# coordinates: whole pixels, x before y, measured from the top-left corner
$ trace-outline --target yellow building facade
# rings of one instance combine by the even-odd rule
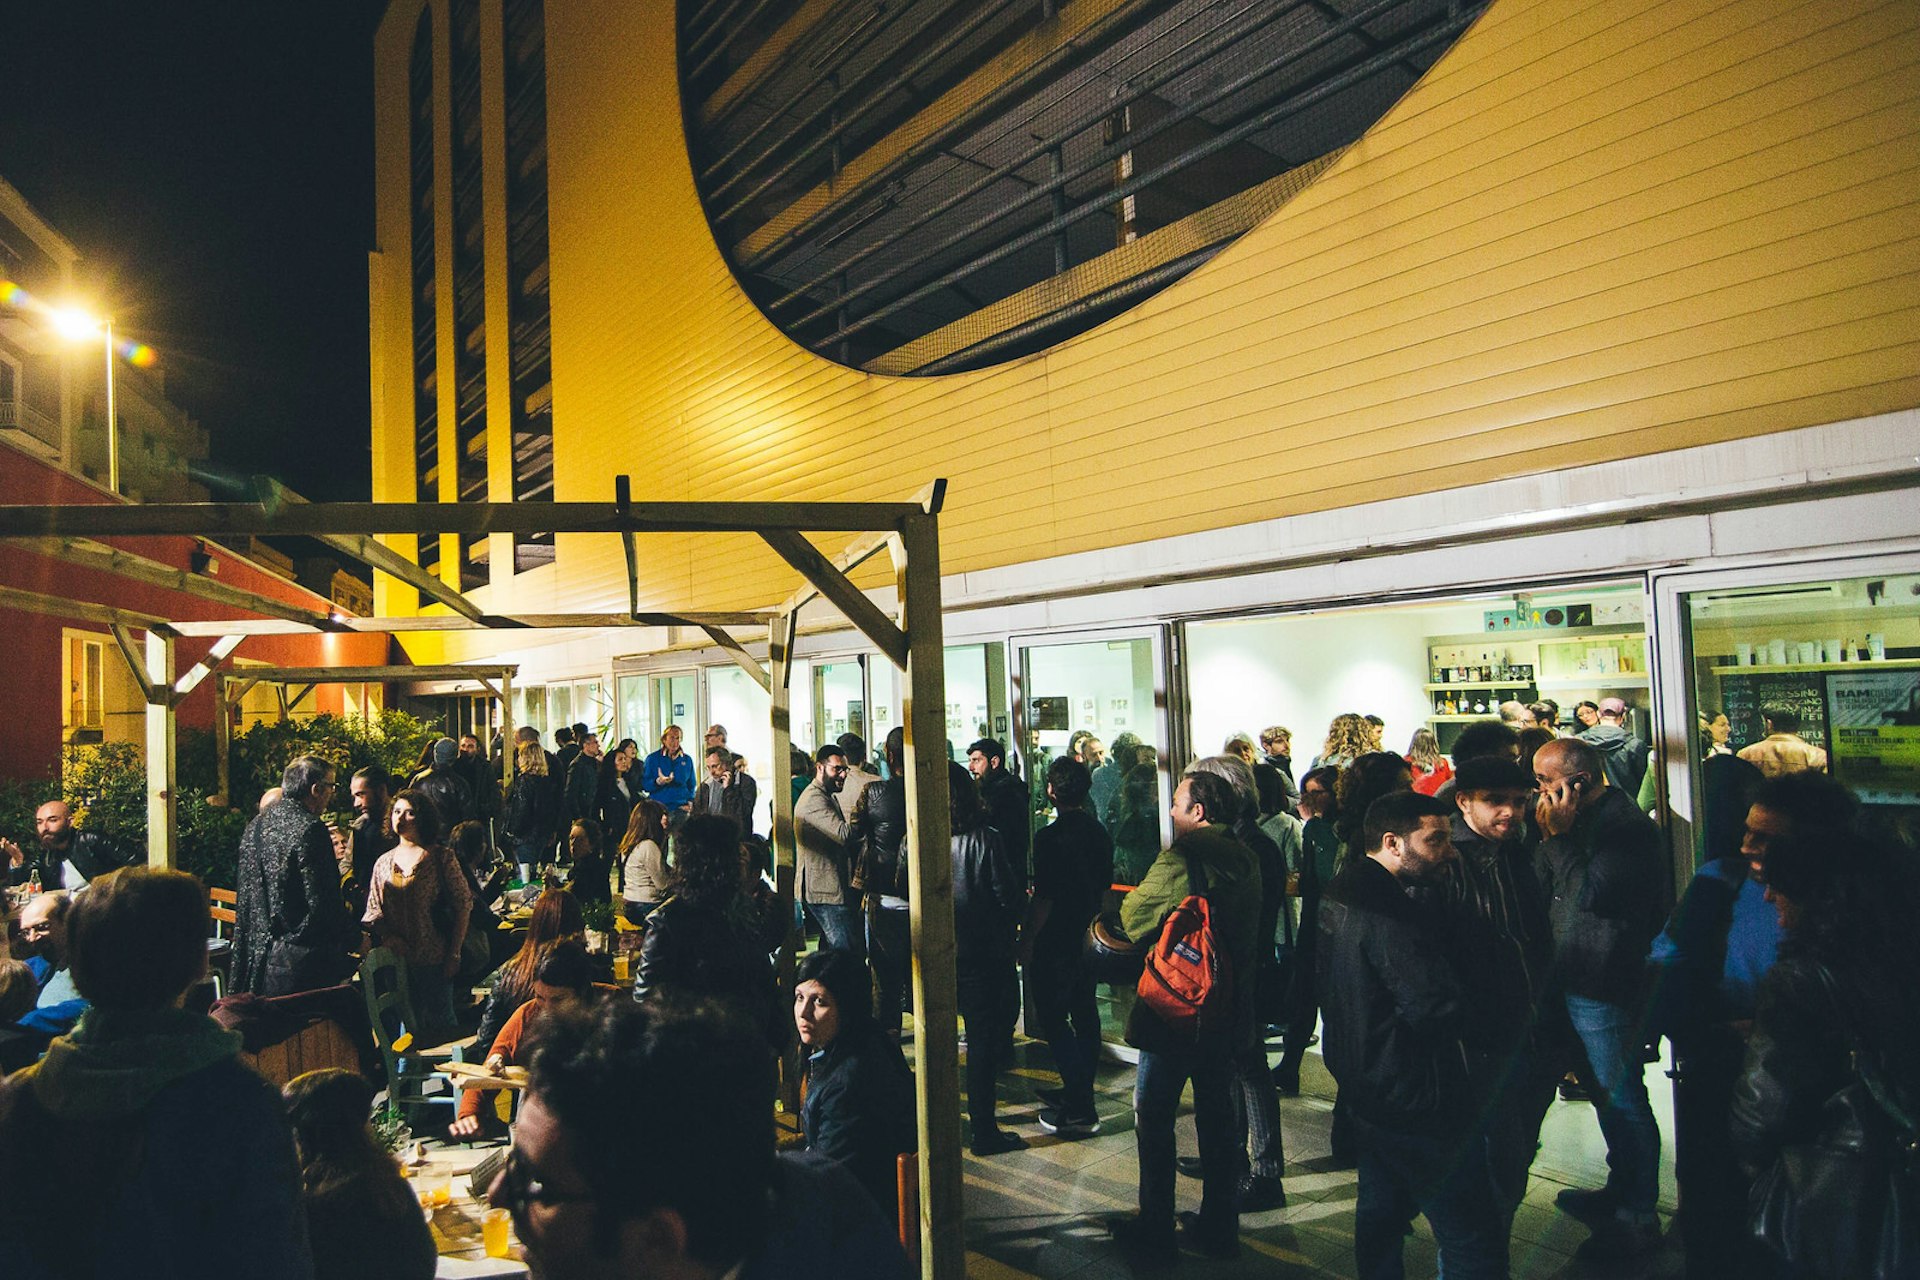
[[[1624,573],[1658,653],[1659,571],[1875,550],[1905,561],[1919,541],[1907,438],[1920,405],[1920,8],[1903,0],[1496,0],[1368,130],[1315,169],[1237,240],[1161,291],[1078,336],[994,367],[924,378],[872,372],[818,356],[781,332],[743,290],[702,206],[687,143],[672,4],[547,0],[543,10],[547,262],[537,281],[550,303],[551,479],[559,500],[607,500],[622,473],[644,501],[903,499],[937,476],[950,481],[942,529],[953,637],[979,639],[1395,598],[1421,590],[1507,588]],[[494,501],[513,499],[517,445],[509,406],[542,393],[516,384],[503,322],[514,310],[511,16],[499,1],[394,0],[376,39],[378,248],[370,260],[374,500],[470,498],[457,464],[422,473],[420,423]],[[511,538],[495,533],[483,550],[440,540],[438,570],[494,612],[624,609],[627,571],[617,538],[563,534],[550,562],[517,564]],[[792,589],[786,566],[752,537],[642,537],[638,589],[642,609],[765,607]],[[492,634],[405,639],[421,662],[510,653],[532,682],[615,672],[676,647],[688,667],[706,660],[667,633],[515,642]],[[1211,750],[1176,637],[1168,632],[1158,707],[1171,739]],[[1670,696],[1641,671],[1649,729],[1682,746],[1703,693],[1676,680]],[[1605,513],[1600,529],[1559,550],[1504,521]],[[426,356],[485,392],[485,430],[463,438],[462,378],[421,373]],[[1018,686],[987,698],[1030,743],[1037,731]],[[483,282],[484,321],[463,331],[457,289]],[[1787,513],[1694,527],[1720,489],[1728,510]],[[415,593],[382,578],[377,613],[413,613]],[[1793,514],[1793,488],[1813,481],[1837,508]],[[1065,0],[1051,23],[1089,23],[1107,0]],[[1422,540],[1449,530],[1489,551],[1445,556]],[[987,679],[1018,683],[1018,659],[1002,649]],[[868,686],[862,723],[875,732],[884,694]],[[441,267],[428,284],[418,270],[427,247]],[[478,71],[455,66],[463,39]]]

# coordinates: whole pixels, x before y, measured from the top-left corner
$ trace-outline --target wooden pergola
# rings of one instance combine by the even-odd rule
[[[796,854],[790,768],[790,685],[800,610],[820,598],[832,605],[906,676],[905,759],[915,1009],[922,1275],[936,1280],[959,1280],[964,1270],[956,992],[938,523],[946,482],[936,481],[911,502],[634,503],[622,475],[612,503],[308,503],[271,481],[257,481],[258,502],[0,507],[0,536],[33,553],[212,599],[264,616],[207,622],[173,621],[95,603],[0,587],[0,607],[103,623],[110,628],[145,697],[150,862],[170,867],[175,853],[174,796],[175,708],[251,635],[336,631],[376,632],[673,626],[699,628],[771,695],[774,841],[782,902],[791,908]],[[496,533],[617,534],[627,554],[628,609],[621,613],[490,615],[446,582],[380,544],[377,537]],[[451,611],[446,617],[354,618],[318,613],[203,578],[96,541],[100,537],[249,535],[310,536],[422,592]],[[772,610],[643,612],[638,607],[636,536],[661,533],[746,533],[756,535],[798,574],[803,584]],[[240,669],[220,683],[266,680],[289,686],[391,679],[472,679],[506,701],[514,667],[476,666]],[[884,552],[892,561],[900,614],[890,617],[850,580],[851,571]],[[184,636],[215,638],[208,656],[185,673],[176,672],[174,642]],[[854,535],[837,556],[820,551],[808,534]],[[753,656],[764,634],[766,660]]]

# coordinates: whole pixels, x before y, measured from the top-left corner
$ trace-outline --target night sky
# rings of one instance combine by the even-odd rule
[[[81,252],[78,287],[96,306],[114,315],[117,332],[156,347],[170,397],[209,428],[213,464],[245,474],[269,473],[314,499],[365,499],[369,494],[367,256],[372,240],[372,36],[385,0],[188,0],[184,3],[12,0],[0,5],[0,173]]]

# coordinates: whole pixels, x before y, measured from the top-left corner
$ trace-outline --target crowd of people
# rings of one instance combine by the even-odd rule
[[[1137,1261],[1237,1255],[1241,1216],[1287,1204],[1282,1107],[1316,1038],[1335,1084],[1334,1159],[1358,1170],[1353,1255],[1362,1278],[1400,1276],[1406,1229],[1424,1215],[1448,1277],[1501,1277],[1546,1113],[1571,1075],[1592,1103],[1609,1158],[1605,1184],[1560,1191],[1558,1209],[1590,1227],[1585,1256],[1632,1264],[1657,1247],[1660,1133],[1645,1080],[1651,1044],[1670,1040],[1688,1274],[1842,1278],[1915,1273],[1910,1117],[1920,1113],[1920,997],[1898,980],[1917,894],[1910,850],[1877,834],[1774,709],[1762,761],[1731,754],[1706,719],[1708,859],[1675,906],[1665,838],[1646,810],[1646,749],[1609,699],[1574,711],[1582,730],[1564,735],[1550,703],[1464,726],[1444,755],[1429,734],[1386,752],[1377,718],[1343,714],[1297,777],[1287,728],[1237,735],[1179,772],[1162,842],[1157,751],[1129,735],[1076,734],[1030,789],[995,738],[953,751],[948,782],[957,1009],[965,1027],[968,1144],[983,1159],[1029,1145],[1000,1112],[1025,991],[1060,1084],[1040,1090],[1039,1130],[1067,1142],[1102,1132],[1100,983],[1111,985],[1138,1059],[1131,1090],[1139,1207],[1107,1226]],[[466,1036],[486,1069],[526,1068],[529,1082],[491,1188],[540,1274],[901,1275],[896,1163],[915,1149],[914,1080],[900,1046],[913,969],[903,730],[871,761],[857,736],[820,747],[796,782],[794,906],[819,940],[784,987],[776,975],[797,920],[773,889],[768,846],[751,832],[758,788],[715,725],[700,779],[674,727],[648,756],[571,726],[549,754],[530,729],[517,733],[508,787],[476,739],[439,739],[405,782],[366,768],[351,777],[352,830],[329,828],[337,770],[314,756],[293,761],[240,840],[233,990],[271,997],[336,986],[374,944],[405,964],[419,1022]],[[431,1275],[433,1242],[368,1123],[377,1090],[354,1071],[310,1072],[277,1093],[239,1063],[238,1038],[187,1007],[207,971],[208,894],[192,876],[125,865],[56,803],[43,809],[35,853],[0,844],[41,885],[10,921],[16,959],[1,963],[0,1251],[13,1275],[104,1275],[137,1250],[157,1276],[227,1266],[289,1276]],[[587,905],[616,903],[642,939],[628,992],[583,945]],[[806,1075],[802,1153],[775,1153],[776,1066],[797,1049]],[[543,879],[518,940],[490,914],[514,869]],[[500,1135],[489,1094],[465,1092],[445,1136],[454,1142]],[[1174,1121],[1190,1087],[1199,1149],[1181,1156]],[[1848,1144],[1860,1157],[1800,1178],[1817,1152]],[[1181,1175],[1199,1179],[1198,1210],[1176,1212]],[[484,978],[486,998],[467,1008],[467,977]]]

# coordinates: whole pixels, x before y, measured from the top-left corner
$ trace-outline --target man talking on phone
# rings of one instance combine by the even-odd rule
[[[1542,746],[1533,758],[1533,776],[1539,787],[1536,816],[1544,837],[1537,854],[1550,895],[1549,911],[1555,948],[1553,972],[1602,1094],[1595,1108],[1608,1151],[1608,1177],[1602,1189],[1568,1188],[1556,1198],[1559,1208],[1587,1224],[1593,1233],[1578,1252],[1588,1260],[1625,1261],[1643,1257],[1659,1243],[1656,1209],[1660,1134],[1648,1100],[1642,1051],[1647,955],[1665,915],[1667,874],[1659,830],[1623,791],[1607,785],[1601,752],[1580,739],[1560,739]]]

